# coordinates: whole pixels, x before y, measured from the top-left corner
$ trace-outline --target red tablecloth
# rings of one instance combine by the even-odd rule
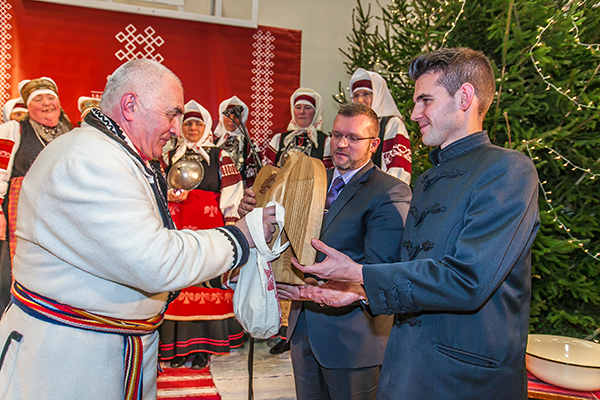
[[[529,398],[536,399],[552,399],[563,400],[561,399],[570,400],[589,399],[600,400],[600,391],[590,392],[584,392],[560,388],[544,382],[538,379],[529,373],[528,374],[528,388]]]

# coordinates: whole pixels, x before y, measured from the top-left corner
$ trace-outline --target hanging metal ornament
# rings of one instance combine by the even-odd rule
[[[181,159],[172,166],[167,175],[167,183],[171,189],[180,189],[189,191],[194,189],[202,182],[204,175],[204,168],[200,162],[188,159]]]

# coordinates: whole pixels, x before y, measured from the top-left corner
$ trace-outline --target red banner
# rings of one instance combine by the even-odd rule
[[[299,85],[300,75],[301,31],[259,26],[253,29],[93,9],[26,0],[0,0],[0,94],[2,101],[18,96],[17,84],[20,80],[49,76],[57,83],[62,106],[74,124],[80,120],[76,100],[81,96],[99,97],[104,88],[108,75],[124,62],[134,58],[149,58],[160,62],[174,72],[183,82],[186,102],[193,98],[212,112],[213,120],[218,121],[218,104],[235,94],[250,107],[248,129],[253,139],[264,149],[273,132],[284,131],[289,121],[289,97]]]

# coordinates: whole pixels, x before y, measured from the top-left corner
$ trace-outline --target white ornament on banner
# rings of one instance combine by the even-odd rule
[[[12,17],[12,16],[9,12],[12,7],[7,0],[0,0],[0,100],[3,103],[11,97],[8,91],[10,87],[8,82],[11,76],[8,71],[12,66],[7,62],[11,57],[8,51],[10,50],[11,46],[9,42],[11,36],[9,32],[12,27],[8,22]]]
[[[275,65],[273,61],[274,55],[273,51],[275,47],[272,42],[275,41],[275,37],[268,31],[259,30],[253,36],[254,41],[253,46],[254,50],[252,54],[254,58],[251,64],[255,67],[252,70],[252,99],[251,126],[250,133],[252,138],[261,149],[265,148],[272,133],[272,107],[273,77],[274,72],[272,68]]]
[[[116,52],[115,55],[120,61],[128,61],[134,59],[139,59],[143,58],[153,60],[161,63],[165,59],[160,53],[154,54],[157,48],[161,46],[165,43],[164,39],[160,36],[156,35],[156,31],[150,25],[141,33],[136,34],[137,29],[133,24],[129,24],[124,30],[115,35],[116,39],[121,43],[125,43],[125,48]]]

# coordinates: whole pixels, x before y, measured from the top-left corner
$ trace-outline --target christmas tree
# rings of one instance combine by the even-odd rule
[[[530,332],[584,337],[600,326],[600,232],[598,220],[600,213],[600,135],[600,44],[600,1],[489,0],[485,2],[469,0],[395,0],[390,5],[365,8],[359,0],[353,14],[353,31],[348,35],[349,47],[341,50],[347,59],[344,66],[350,75],[358,66],[378,72],[386,79],[411,135],[413,151],[413,180],[430,166],[427,154],[431,149],[422,145],[417,124],[409,120],[413,104],[412,97],[414,85],[407,76],[408,66],[413,56],[442,47],[467,47],[482,51],[492,62],[497,80],[497,93],[483,125],[494,144],[523,152],[534,160],[540,179],[540,210],[542,225],[533,248]],[[346,99],[342,89],[335,97],[342,102]]]

